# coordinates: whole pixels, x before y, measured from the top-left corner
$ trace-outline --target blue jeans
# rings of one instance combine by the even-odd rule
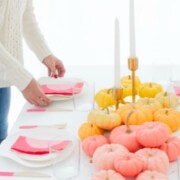
[[[10,87],[5,87],[7,88],[0,88],[0,143],[7,137],[8,129],[8,116],[10,105],[11,90]]]

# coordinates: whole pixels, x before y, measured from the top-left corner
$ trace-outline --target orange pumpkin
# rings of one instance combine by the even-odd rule
[[[118,108],[117,112],[121,117],[123,122],[125,123],[126,119],[127,118],[129,113],[132,111],[134,112],[132,114],[128,121],[129,125],[140,125],[144,123],[145,122],[149,122],[153,120],[152,111],[148,109],[144,108],[140,106],[135,105],[133,106],[129,104],[125,104],[127,105],[124,105]]]
[[[160,149],[164,151],[167,155],[169,159],[170,162],[172,162],[176,160],[177,160],[177,159],[180,155],[180,138],[174,136],[170,136],[165,142],[165,143],[160,146]]]
[[[153,110],[151,111],[154,112],[159,109],[162,108],[162,104],[157,100],[153,98],[149,98],[145,97],[146,98],[140,98],[136,103],[136,104],[148,109],[149,109]]]
[[[101,171],[94,173],[92,174],[94,175],[92,175],[90,180],[125,180],[125,178],[121,175],[113,170],[101,170]]]
[[[163,91],[163,89],[161,85],[157,83],[153,82],[151,83],[143,83],[140,85],[138,93],[140,97],[147,97],[154,98],[158,93]]]
[[[104,144],[106,145],[101,146],[98,148],[96,150],[93,155],[93,159],[92,160],[94,167],[98,170],[106,170],[110,169],[114,170],[114,158],[122,154],[123,153],[128,152],[128,150],[123,146],[119,144]]]
[[[139,127],[137,133],[136,131],[137,139],[137,140],[142,146],[147,147],[158,147],[162,145],[168,138],[169,134],[169,130],[165,124],[158,122],[147,122],[145,123]]]
[[[143,160],[141,156],[137,154],[127,152],[125,153],[124,153],[118,156],[114,159],[114,164],[115,170],[124,176],[129,177],[133,177],[137,175],[142,171],[144,167]]]
[[[92,135],[94,136],[90,136],[84,139],[82,143],[82,148],[86,155],[90,156],[91,157],[92,157],[96,149],[101,146],[108,143],[108,139],[105,136],[101,135]]]
[[[166,92],[161,92],[156,95],[155,98],[161,103],[164,108],[176,108],[178,105],[178,98],[175,93],[171,93],[164,91]]]
[[[134,154],[138,154],[142,156],[143,158],[144,163],[144,167],[143,170],[153,170],[166,174],[169,166],[169,162],[168,157],[165,152],[156,148],[144,148],[139,150]]]
[[[105,132],[94,124],[95,123],[90,122],[86,122],[82,124],[79,129],[78,132],[80,139],[82,140],[90,136],[95,135],[100,135],[104,133]]]
[[[176,131],[176,130],[180,129],[180,112],[175,110],[176,109],[167,108],[163,108],[158,110],[153,114],[153,120],[156,121],[162,122],[166,124],[170,127],[172,131]]]
[[[162,173],[156,171],[152,171],[146,170],[148,171],[144,171],[137,176],[135,180],[169,180],[168,176]]]
[[[118,113],[117,115],[117,113],[113,111],[108,109],[103,109],[105,110],[95,110],[91,111],[88,115],[88,121],[90,121],[94,123],[100,128],[107,130],[110,130],[120,125],[122,120],[121,119],[119,115]]]

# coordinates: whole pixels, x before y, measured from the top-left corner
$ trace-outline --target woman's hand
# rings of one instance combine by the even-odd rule
[[[48,68],[48,75],[51,77],[55,77],[55,78],[64,76],[65,72],[65,68],[61,60],[60,60],[56,57],[53,55],[51,55],[47,57],[42,61],[44,65]]]
[[[35,79],[32,79],[28,86],[22,91],[22,93],[25,98],[28,102],[37,106],[48,106],[51,102],[42,91],[39,85],[36,81]]]

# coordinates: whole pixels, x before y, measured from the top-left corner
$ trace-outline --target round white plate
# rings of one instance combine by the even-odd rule
[[[64,130],[61,130],[53,128],[36,128],[34,129],[22,130],[10,135],[2,142],[0,150],[0,156],[2,156],[10,159],[18,163],[27,167],[37,168],[44,167],[51,165],[52,160],[56,158],[56,162],[59,162],[65,160],[73,151],[76,145],[76,140],[71,134]],[[70,145],[62,151],[62,156],[58,156],[58,159],[56,154],[50,154],[37,156],[33,155],[21,154],[11,150],[11,147],[18,137],[22,135],[33,138],[37,138],[38,136],[38,139],[51,140],[58,137],[59,138],[63,140],[67,139],[72,141],[72,144]]]

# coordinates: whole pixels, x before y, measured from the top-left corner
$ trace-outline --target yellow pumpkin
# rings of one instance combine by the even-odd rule
[[[178,98],[175,93],[165,92],[160,92],[162,93],[158,93],[155,97],[162,105],[164,108],[176,108],[178,105]]]
[[[101,90],[97,93],[96,93],[95,97],[95,101],[99,107],[104,108],[108,107],[115,104],[115,101],[112,94],[112,90],[110,89],[103,89]]]
[[[146,98],[140,98],[136,103],[136,104],[144,107],[145,108],[152,110],[152,112],[154,112],[159,109],[162,108],[162,104],[157,100],[153,98],[149,98],[145,97]]]
[[[132,76],[130,75],[126,76],[123,76],[120,80],[120,84],[123,86],[127,87],[128,86],[132,86]],[[138,88],[140,86],[141,82],[139,78],[139,77],[136,76],[135,79],[135,86]]]
[[[105,110],[95,110],[91,111],[88,115],[88,120],[92,122],[98,126],[98,127],[106,130],[110,130],[120,125],[122,121],[121,120],[120,115],[115,112],[111,110],[107,109],[103,109]]]
[[[170,108],[164,108],[157,110],[153,115],[153,120],[156,121],[162,122],[166,124],[170,127],[172,131],[175,131],[180,129],[180,112],[174,109]]]
[[[131,111],[132,111],[132,115],[129,117],[128,124],[131,125],[140,125],[144,123],[145,122],[151,122],[153,120],[152,111],[149,109],[147,109],[137,105],[132,106],[131,104],[128,104],[124,105],[118,108],[117,112],[120,116],[121,117],[124,124],[125,124],[127,118]]]
[[[78,134],[81,140],[82,140],[90,136],[96,135],[100,135],[104,133],[105,132],[94,124],[95,123],[90,122],[86,122],[84,123],[83,123],[80,127],[78,131]]]
[[[163,91],[163,89],[161,85],[157,83],[153,82],[145,82],[147,83],[143,83],[140,85],[138,93],[140,97],[147,97],[154,98],[156,95],[157,94]]]

